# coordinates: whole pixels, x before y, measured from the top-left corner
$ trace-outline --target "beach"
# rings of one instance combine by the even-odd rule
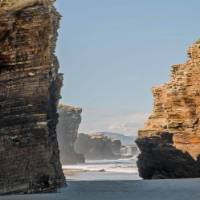
[[[86,163],[73,165],[64,165],[63,168],[67,181],[75,181],[73,180],[80,181],[93,181],[104,180],[102,181],[110,180],[108,181],[117,180],[136,180],[140,179],[140,178],[138,174],[137,164],[136,166],[137,154],[133,157],[124,159],[108,160],[87,160]]]
[[[62,189],[57,192],[59,193],[46,194],[24,195],[20,195],[4,196],[0,197],[1,200],[151,200],[149,199],[156,200],[200,200],[200,179],[181,179],[179,180],[154,180],[146,181],[142,180],[126,181],[68,181],[68,187]]]
[[[62,166],[66,177],[67,187],[59,189],[57,193],[25,195],[17,195],[1,196],[0,200],[150,200],[148,199],[157,200],[200,200],[200,179],[187,179],[165,180],[141,180],[138,174],[136,164],[136,157],[128,159],[93,161],[88,161],[84,164]]]

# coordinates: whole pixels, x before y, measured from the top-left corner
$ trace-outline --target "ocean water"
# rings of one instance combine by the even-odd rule
[[[86,163],[82,164],[72,165],[64,165],[63,168],[65,170],[74,170],[77,172],[72,175],[66,175],[66,179],[75,180],[137,180],[139,179],[138,170],[136,164],[136,162],[137,156],[134,156],[134,157],[126,159],[108,160],[87,160]]]

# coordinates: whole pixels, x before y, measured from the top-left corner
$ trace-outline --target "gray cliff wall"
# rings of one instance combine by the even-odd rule
[[[82,110],[81,108],[65,105],[60,105],[59,108],[59,122],[57,128],[59,147],[60,149],[61,161],[63,165],[70,164],[80,163],[84,162],[84,156],[75,152],[74,148],[74,144],[77,138],[78,130],[79,126],[81,122],[81,116]]]
[[[121,154],[120,156],[121,143],[120,140],[113,140],[110,138],[101,134],[89,135],[81,133],[80,133],[75,143],[75,148],[77,152],[82,153],[83,153],[86,158],[86,159],[91,160],[111,159],[113,159],[120,158]]]

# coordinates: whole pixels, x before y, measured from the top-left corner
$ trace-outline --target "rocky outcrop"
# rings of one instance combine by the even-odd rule
[[[154,102],[153,112],[146,123],[144,128],[139,131],[139,136],[137,143],[141,151],[138,162],[139,171],[142,178],[153,178],[158,177],[169,178],[200,177],[199,169],[200,167],[199,159],[200,151],[200,78],[200,42],[195,42],[188,50],[189,58],[186,63],[173,66],[171,74],[171,80],[162,86],[153,88]],[[164,133],[165,137],[162,136]]]
[[[65,179],[61,168],[56,132],[56,126],[58,119],[57,108],[57,104],[60,97],[60,90],[62,83],[62,77],[58,72],[59,65],[56,57],[54,53],[60,16],[53,6],[53,2],[49,0],[41,1],[43,0],[1,0],[0,3],[0,194],[13,193],[28,193],[54,191],[59,187],[65,185]]]
[[[142,153],[139,155],[137,165],[138,163],[139,172],[140,176],[146,179],[164,179],[168,178],[172,179],[177,178],[193,178],[200,177],[200,156],[195,160],[188,152],[184,152],[178,149],[174,146],[173,139],[173,135],[166,132],[156,136],[152,136],[138,139],[137,143]]]
[[[63,165],[81,163],[85,162],[84,161],[84,156],[81,154],[76,153],[74,149],[74,144],[77,138],[78,131],[79,125],[81,122],[81,116],[82,110],[81,108],[65,105],[61,104],[63,105],[59,105],[59,122],[57,127],[58,139],[60,151],[61,161]]]
[[[120,156],[121,142],[118,140],[113,140],[103,135],[99,134],[88,135],[86,134],[80,133],[75,143],[75,150],[78,152],[83,154],[87,160],[95,160],[108,159],[112,159],[119,158]]]
[[[135,143],[134,145],[132,145],[122,146],[122,147],[120,151],[121,156],[124,157],[132,157],[138,155],[139,152],[137,147]]]

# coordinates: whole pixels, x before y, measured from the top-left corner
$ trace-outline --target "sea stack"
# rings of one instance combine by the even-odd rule
[[[56,125],[58,121],[57,106],[60,95],[60,89],[62,85],[62,75],[58,73],[59,64],[54,53],[56,42],[60,16],[53,6],[53,1],[49,0],[1,0],[0,5],[0,102],[0,194],[17,193],[25,193],[48,192],[54,191],[65,184],[65,179],[63,174],[59,157],[59,152],[56,133]]]
[[[117,159],[121,157],[120,153],[121,147],[121,141],[119,140],[113,140],[110,138],[100,133],[95,133],[88,135],[89,134],[80,133],[75,143],[75,150],[79,153],[83,153],[87,161],[88,160],[98,160],[113,159]]]
[[[83,154],[79,154],[75,152],[74,145],[77,138],[78,133],[78,129],[81,122],[81,117],[82,109],[78,107],[71,106],[62,104],[60,104],[58,109],[59,113],[59,122],[57,128],[58,140],[60,151],[61,163],[64,165],[71,164],[84,163],[85,159]]]
[[[138,165],[140,176],[145,179],[170,178],[185,178],[200,177],[200,97],[200,41],[196,41],[188,50],[188,59],[185,64],[181,64],[172,66],[170,81],[162,86],[153,88],[154,104],[152,113],[145,125],[143,129],[139,130],[139,136],[136,142],[141,152],[138,158]]]

